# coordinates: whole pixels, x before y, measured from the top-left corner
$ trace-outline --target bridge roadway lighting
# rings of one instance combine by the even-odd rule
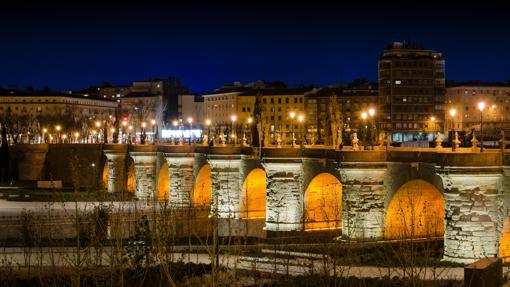
[[[368,113],[370,116],[372,124],[372,130],[376,130],[371,135],[370,141],[371,149],[373,149],[373,145],[374,137],[378,138],[376,134],[377,134],[377,130],[375,122],[375,117],[374,117],[376,112],[374,108],[369,108]]]
[[[205,122],[207,129],[207,136],[209,140],[209,136],[210,130],[211,120],[209,119],[208,118]]]
[[[45,140],[45,135],[47,132],[48,131],[47,128],[43,128],[42,133],[43,131],[42,136],[42,143],[43,143],[47,142]]]
[[[190,132],[189,139],[189,143],[191,146],[192,136],[192,128],[193,118],[191,117],[190,116],[187,120],[189,124]]]
[[[56,125],[55,130],[56,128],[57,134],[57,142],[58,144],[61,140],[60,133],[61,127],[60,125]]]
[[[79,133],[77,132],[74,133],[76,143],[79,143],[79,138],[78,140],[79,136]]]
[[[482,127],[483,123],[483,112],[485,108],[485,103],[483,102],[479,102],[478,104],[478,108],[480,111],[480,127],[481,145],[480,152],[483,152],[484,150],[484,144],[483,131]]]
[[[300,125],[301,126],[304,120],[304,116],[300,114],[299,116],[298,114],[298,121]],[[300,134],[300,144],[302,148],[304,146],[304,142],[303,135]],[[302,127],[303,129],[303,134],[304,132],[304,127]]]
[[[452,128],[453,134],[455,133],[455,121],[454,123],[455,116],[457,112],[455,108],[451,108],[449,111],[449,113],[451,117]],[[452,135],[452,138],[453,138],[454,135]],[[452,144],[453,144],[453,140],[452,140]]]
[[[292,147],[294,147],[295,143],[294,125],[294,123],[293,122],[296,115],[294,111],[292,111],[290,112],[291,124],[292,141]]]
[[[122,132],[124,133],[124,137],[126,138],[126,128],[127,124],[128,124],[126,120],[123,120],[122,122],[123,130]],[[125,138],[124,142],[125,144],[126,142],[126,140]]]
[[[141,142],[142,144],[146,144],[146,132],[145,130],[146,126],[146,122],[142,122],[141,125],[142,129]]]
[[[232,142],[235,146],[236,142],[235,133],[234,131],[235,127],[235,123],[237,119],[237,116],[236,115],[232,115],[231,118],[232,123],[231,124],[231,131],[232,137],[231,135],[232,141]]]
[[[367,112],[363,111],[361,114],[361,117],[363,121],[363,124],[365,128],[365,130],[363,134],[363,146],[366,147],[366,138],[367,128],[366,121],[368,114],[367,116]]]
[[[155,140],[157,127],[156,126],[156,120],[154,119],[151,120],[152,132],[152,140],[153,144],[155,144]],[[155,129],[156,127],[156,131]]]

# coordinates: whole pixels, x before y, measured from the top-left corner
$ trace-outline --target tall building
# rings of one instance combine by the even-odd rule
[[[394,42],[385,49],[379,61],[379,104],[381,111],[379,121],[381,130],[391,134],[393,141],[400,142],[427,140],[432,140],[434,131],[443,131],[444,127],[445,64],[443,56],[440,52],[425,49],[408,43]]]

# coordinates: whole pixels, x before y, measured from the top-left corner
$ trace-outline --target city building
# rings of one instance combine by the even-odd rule
[[[379,113],[377,105],[378,101],[378,92],[377,85],[371,84],[365,84],[358,86],[350,86],[346,85],[342,87],[322,88],[318,89],[314,92],[308,93],[305,99],[307,138],[312,139],[313,137],[315,143],[320,144],[324,144],[329,132],[327,126],[329,121],[339,121],[340,128],[344,129],[350,137],[350,132],[357,132],[361,126],[365,126],[361,117],[362,112],[368,112],[369,109],[374,109],[375,113],[374,116]],[[336,103],[336,107],[331,103],[332,99]],[[332,115],[338,110],[339,115]]]
[[[480,131],[480,116],[483,115],[483,130],[485,138],[496,140],[500,138],[500,131],[503,130],[506,134],[510,134],[510,85],[500,85],[477,83],[472,84],[463,84],[446,88],[446,110],[445,114],[446,120],[446,130],[451,132],[456,130],[462,134],[468,134],[475,129],[475,133]],[[484,103],[484,109],[480,114],[479,103]]]
[[[428,50],[406,43],[396,42],[389,45],[384,51],[379,61],[379,106],[381,110],[379,117],[380,127],[382,131],[392,134],[392,140],[396,142],[423,141],[432,141],[434,130],[443,131],[444,125],[445,67],[445,62],[441,53],[436,51]]]
[[[200,127],[204,125],[204,99],[201,95],[187,94],[178,95],[178,114],[174,120],[183,119],[187,120],[191,118],[194,123]]]
[[[79,134],[80,138],[85,137],[90,133],[97,130],[96,122],[101,122],[101,128],[112,125],[114,120],[115,112],[118,106],[117,101],[89,95],[90,94],[67,94],[55,92],[43,92],[19,90],[0,90],[0,123],[6,125],[10,125],[9,130],[14,131],[17,135],[12,134],[11,137],[22,136],[25,142],[34,141],[40,141],[46,132],[48,136],[57,129],[60,134],[68,138]]]

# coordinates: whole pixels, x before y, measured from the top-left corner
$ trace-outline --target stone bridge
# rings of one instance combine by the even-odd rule
[[[320,148],[264,148],[259,152],[248,147],[232,146],[221,147],[161,145],[124,145],[106,144],[100,146],[105,156],[103,174],[105,188],[109,193],[131,192],[137,199],[166,201],[170,207],[208,207],[212,216],[237,220],[250,220],[261,222],[260,228],[270,233],[301,232],[313,232],[323,230],[338,230],[344,238],[351,240],[401,239],[433,237],[444,238],[444,259],[457,262],[471,262],[482,257],[507,256],[510,252],[510,232],[507,222],[509,206],[510,151],[494,150],[482,153],[463,150],[452,152],[446,149],[417,149],[391,148],[387,150],[357,151]],[[42,157],[43,150],[30,158]]]

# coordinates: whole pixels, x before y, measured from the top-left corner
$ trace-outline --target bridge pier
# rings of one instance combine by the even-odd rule
[[[241,165],[242,159],[240,155],[209,155],[208,162],[211,167],[211,214],[215,215],[216,213],[219,218],[232,218],[239,219],[240,215],[242,191],[242,185],[241,181],[242,177],[241,172]]]
[[[104,153],[107,158],[108,172],[108,184],[107,191],[110,193],[120,193],[125,191],[126,181],[126,165],[127,145],[105,145],[104,149]]]
[[[386,189],[384,185],[384,179],[386,171],[386,164],[350,163],[348,164],[343,164],[339,170],[342,178],[343,190],[342,217],[342,235],[347,238],[356,240],[371,239],[378,239],[384,237],[385,215],[385,210],[384,205],[386,194]]]
[[[303,230],[303,172],[301,159],[284,160],[282,161],[266,159],[263,163],[266,173],[267,180],[266,199],[266,231],[299,231]]]
[[[499,238],[499,226],[502,219],[499,212],[499,189],[502,179],[501,171],[492,167],[484,168],[479,166],[476,170],[465,168],[452,168],[444,168],[440,173],[444,183],[445,208],[444,260],[462,263],[470,263],[484,257],[493,257],[498,254]]]
[[[139,199],[151,199],[155,197],[156,187],[156,167],[157,157],[156,146],[139,145],[135,147],[132,146],[133,150],[130,152],[130,156],[134,159],[136,183],[135,190],[135,197]]]
[[[193,189],[193,182],[194,154],[165,153],[165,159],[168,165],[169,187],[169,204],[172,208],[176,207],[178,208],[189,207],[191,204],[191,193]]]

